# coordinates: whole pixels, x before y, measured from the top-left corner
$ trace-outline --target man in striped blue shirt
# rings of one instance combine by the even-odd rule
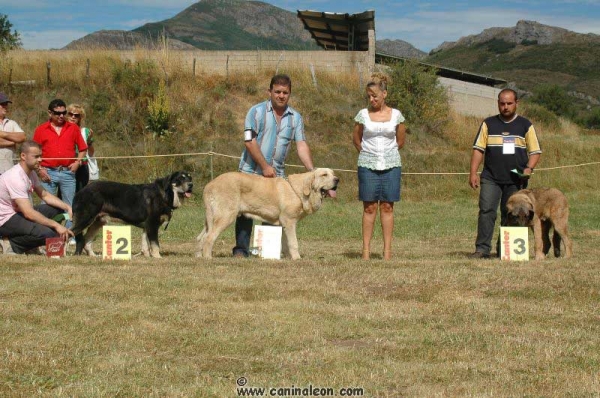
[[[313,169],[313,164],[310,150],[305,138],[303,121],[300,113],[288,105],[291,94],[292,84],[288,75],[276,75],[271,79],[269,91],[269,99],[252,107],[247,114],[245,121],[244,135],[245,147],[239,166],[239,171],[246,173],[261,175],[268,178],[285,177],[285,160],[293,140],[296,144],[297,151],[301,162],[309,171]],[[253,220],[244,216],[239,216],[236,221],[236,245],[233,249],[233,256],[247,257],[253,223]]]

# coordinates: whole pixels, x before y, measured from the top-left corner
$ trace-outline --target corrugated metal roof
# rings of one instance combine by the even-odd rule
[[[437,75],[457,80],[464,81],[491,86],[503,85],[508,82],[506,80],[495,78],[491,76],[483,75],[432,64],[416,61],[421,65],[435,69]],[[375,58],[375,63],[383,64],[393,62],[404,62],[410,59],[408,58],[382,53],[376,51]]]
[[[375,30],[375,10],[370,10],[356,14],[323,12],[307,10],[298,10],[297,15],[318,45],[327,50],[354,51],[369,51],[368,30]],[[434,68],[439,76],[491,86],[506,84],[506,80],[459,70],[418,62],[422,65]],[[375,51],[375,63],[383,63],[397,61],[404,61],[408,58],[395,56]]]
[[[375,30],[375,10],[370,10],[356,14],[323,12],[307,10],[297,10],[298,16],[302,21],[304,25],[318,45],[328,50],[357,51],[369,51],[368,30]]]

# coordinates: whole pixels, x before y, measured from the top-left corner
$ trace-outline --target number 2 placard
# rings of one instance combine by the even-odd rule
[[[109,260],[131,260],[131,226],[103,226],[103,236],[102,240],[103,252],[102,258]]]
[[[500,256],[502,260],[515,261],[529,261],[529,242],[528,235],[529,227],[500,227],[500,245],[501,249]]]

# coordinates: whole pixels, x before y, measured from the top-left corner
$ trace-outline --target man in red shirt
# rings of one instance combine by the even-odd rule
[[[87,145],[81,134],[80,129],[76,124],[66,121],[66,103],[60,99],[52,100],[48,107],[49,121],[44,123],[37,127],[34,133],[33,140],[40,144],[42,151],[42,161],[39,175],[42,181],[43,188],[55,196],[59,187],[62,200],[70,206],[72,206],[76,185],[75,174],[87,152]],[[71,227],[70,219],[66,224],[67,229]],[[76,147],[80,149],[76,155]]]

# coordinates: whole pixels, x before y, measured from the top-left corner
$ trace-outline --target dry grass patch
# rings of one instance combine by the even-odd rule
[[[41,257],[6,257],[0,269],[0,396],[236,396],[236,379],[245,376],[254,387],[326,386],[334,388],[363,387],[366,396],[401,396],[594,395],[600,393],[600,319],[596,308],[600,295],[597,237],[574,216],[575,259],[508,263],[497,260],[477,261],[466,259],[474,238],[471,202],[466,206],[441,202],[422,203],[405,202],[397,209],[398,237],[394,242],[395,260],[364,262],[357,258],[361,242],[341,225],[355,223],[360,205],[329,203],[318,214],[301,221],[299,232],[302,261],[236,260],[228,256],[234,239],[228,230],[216,250],[221,256],[210,262],[194,258],[196,231],[185,230],[199,218],[192,207],[180,209],[168,231],[162,233],[163,259],[152,260],[136,257],[130,262],[107,262],[83,257],[49,261]],[[440,220],[439,214],[456,215]],[[382,245],[378,234],[373,244]]]

